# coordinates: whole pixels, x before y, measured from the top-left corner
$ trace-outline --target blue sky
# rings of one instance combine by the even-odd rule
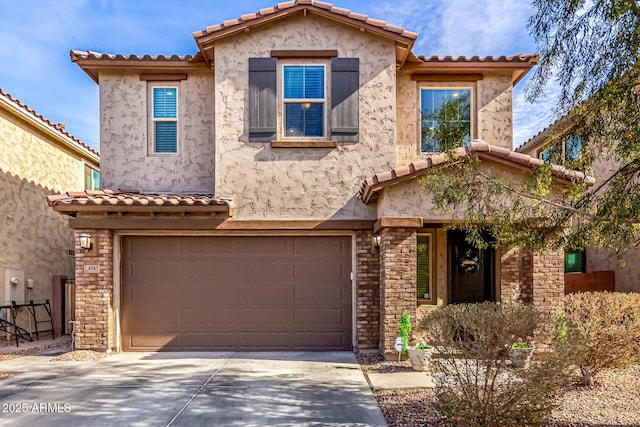
[[[69,60],[69,51],[73,49],[129,54],[195,54],[196,47],[191,34],[208,26],[274,5],[278,1],[262,0],[221,1],[217,0],[0,0],[0,87],[53,121],[65,123],[67,130],[94,148],[99,149],[99,102],[97,85]],[[532,11],[526,0],[336,0],[331,3],[420,33],[414,49],[415,55],[507,55],[536,52],[536,48],[526,29],[526,22]],[[528,78],[519,83],[514,92],[514,144],[518,146],[551,122],[553,109],[553,90],[534,105],[526,103],[523,92]]]

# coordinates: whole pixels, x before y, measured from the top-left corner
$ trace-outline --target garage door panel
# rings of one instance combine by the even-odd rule
[[[295,322],[296,326],[317,325],[327,325],[334,328],[338,325],[341,327],[344,321],[344,311],[342,308],[324,309],[301,308],[295,310]]]
[[[339,302],[343,300],[343,290],[344,286],[339,285],[318,287],[303,285],[296,285],[295,290],[295,300],[299,303],[310,303],[314,304],[329,301]]]
[[[310,254],[324,256],[328,255],[343,254],[345,251],[344,239],[334,239],[330,237],[325,238],[319,237],[316,239],[309,239],[301,238],[294,240],[294,254]]]
[[[295,340],[293,344],[297,347],[312,349],[339,349],[344,347],[343,341],[345,337],[343,332],[319,332],[311,333],[306,332],[302,333],[294,333]]]
[[[181,314],[181,310],[175,307],[167,306],[166,304],[151,308],[147,305],[143,305],[134,306],[126,312],[124,318],[128,323],[133,321],[136,330],[158,330],[158,325],[162,325],[162,329],[177,331],[179,328]]]
[[[157,236],[146,236],[142,239],[125,239],[124,249],[130,254],[138,256],[144,256],[148,257],[156,255],[177,255],[180,251],[180,240],[174,240],[168,241],[165,237]]]
[[[128,289],[126,297],[128,298],[132,305],[140,305],[147,308],[150,305],[154,305],[158,308],[177,303],[179,301],[180,297],[179,289],[166,286],[150,286],[148,287],[139,287]]]
[[[294,266],[294,276],[299,282],[311,284],[337,282],[344,283],[348,278],[348,271],[345,276],[344,268],[339,264],[327,262],[310,262],[296,262]]]
[[[289,251],[290,239],[285,238],[279,239],[271,239],[263,237],[258,237],[249,236],[241,238],[230,238],[233,242],[233,253],[242,256],[247,256],[258,255],[256,256],[269,255],[274,256],[287,254]]]
[[[123,240],[122,269],[122,343],[125,351],[176,350],[351,350],[351,321],[350,238],[335,236],[267,236],[251,237],[243,236],[203,237],[167,236],[163,237],[125,236]]]
[[[158,333],[154,334],[138,334],[129,336],[130,340],[128,343],[130,348],[139,348],[141,352],[147,350],[152,351],[158,349],[162,349],[168,351],[174,350],[175,351],[181,349],[180,336],[176,333],[173,334],[169,333]]]

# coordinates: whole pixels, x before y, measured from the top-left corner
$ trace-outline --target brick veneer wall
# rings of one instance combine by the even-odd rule
[[[500,287],[501,301],[505,303],[512,302],[532,303],[533,281],[533,256],[528,252],[517,247],[512,248],[501,248],[500,253],[501,258],[500,265]]]
[[[407,310],[415,324],[416,314],[416,284],[417,254],[416,241],[417,233],[415,229],[407,228],[387,228],[380,231],[381,241],[380,260],[380,351],[386,356],[390,356],[395,352],[394,347],[395,339],[398,333],[398,322],[403,312]]]
[[[363,230],[356,232],[356,265],[355,269],[357,290],[356,295],[356,340],[358,349],[375,349],[379,348],[380,290],[380,258],[379,251],[374,249],[372,241],[374,234],[370,231]]]
[[[89,349],[99,351],[106,351],[114,347],[113,324],[113,233],[109,230],[91,230],[75,229],[75,248],[76,253],[75,280],[75,310],[76,324],[75,345],[76,349]],[[79,235],[84,233],[91,234],[94,238],[95,250],[85,251],[79,247]],[[97,265],[101,268],[99,273],[91,273],[85,272],[85,265]]]
[[[557,250],[548,250],[541,254],[536,254],[532,255],[532,281],[533,285],[532,296],[532,303],[541,311],[545,313],[553,313],[560,306],[562,297],[564,296],[564,252],[561,248]]]

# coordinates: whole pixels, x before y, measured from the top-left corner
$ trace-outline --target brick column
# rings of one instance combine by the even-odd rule
[[[99,351],[106,351],[114,347],[113,314],[113,234],[110,230],[76,229],[75,234],[76,261],[75,272],[76,303],[75,308],[76,324],[75,345],[76,349],[89,349]],[[89,234],[93,236],[94,249],[87,251],[79,247],[79,234]]]
[[[374,248],[372,231],[362,230],[356,232],[356,264],[355,268],[356,280],[356,340],[358,349],[374,349],[379,348],[380,288],[380,258],[379,251]]]
[[[532,255],[532,302],[534,306],[544,313],[552,313],[560,307],[561,301],[564,294],[564,249],[558,249],[556,250],[548,250],[539,255],[536,254]]]
[[[416,229],[410,228],[383,228],[379,233],[381,237],[380,260],[380,351],[387,357],[391,357],[395,353],[394,342],[398,334],[398,322],[404,310],[410,314],[415,328],[416,312],[416,280],[417,258],[416,240],[417,234]]]
[[[506,303],[513,302],[532,303],[532,287],[533,283],[532,270],[532,265],[533,259],[530,253],[517,247],[511,248],[501,248],[500,251],[501,260],[500,265],[500,288],[501,302]]]

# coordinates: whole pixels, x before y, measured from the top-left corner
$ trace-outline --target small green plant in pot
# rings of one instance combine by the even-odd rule
[[[420,338],[414,346],[407,348],[408,352],[410,361],[413,369],[419,371],[425,371],[428,369],[433,353],[433,347],[428,344],[424,338]]]
[[[511,363],[512,367],[518,368],[523,367],[527,367],[531,360],[533,353],[534,349],[534,345],[527,341],[522,342],[517,342],[512,344],[511,349],[510,355]]]

